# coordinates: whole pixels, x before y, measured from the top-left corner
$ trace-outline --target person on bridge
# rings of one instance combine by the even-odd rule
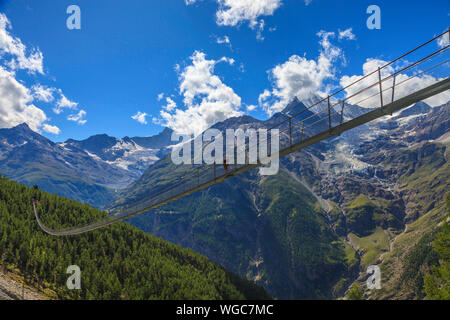
[[[227,163],[225,158],[223,163],[225,174],[229,173],[228,172],[229,165]]]

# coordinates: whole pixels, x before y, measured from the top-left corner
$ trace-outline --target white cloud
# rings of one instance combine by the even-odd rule
[[[345,30],[342,30],[344,31],[339,30],[339,34],[338,37],[341,41],[343,39],[346,40],[356,40],[356,36],[353,34],[352,29],[353,28],[349,28]]]
[[[255,105],[247,105],[247,111],[250,112],[256,109],[258,107]]]
[[[235,62],[236,61],[232,58],[227,57],[223,57],[217,61],[216,61],[215,65],[216,64],[220,62],[225,62],[229,64],[229,65],[233,65]]]
[[[43,111],[32,104],[33,98],[28,88],[27,88],[16,80],[14,72],[7,70],[0,66],[0,128],[9,128],[25,122],[29,125],[32,130],[37,131],[47,119],[46,115]]]
[[[450,45],[449,35],[448,32],[444,34],[439,38],[437,39],[437,43],[440,48],[443,48],[449,45]]]
[[[216,43],[221,44],[226,44],[230,46],[231,46],[231,42],[228,36],[226,35],[222,37],[217,37],[216,39]]]
[[[164,106],[163,107],[166,111],[170,111],[169,112],[174,110],[174,108],[175,110],[177,106],[176,104],[170,97],[166,97],[166,102],[168,103]]]
[[[33,96],[36,100],[41,101],[48,103],[54,100],[53,92],[57,89],[44,86],[40,84],[36,84],[31,87],[33,94]]]
[[[4,57],[6,55],[5,59],[11,59],[6,62],[6,64],[11,70],[22,69],[26,70],[32,73],[39,72],[37,73],[43,74],[43,56],[39,49],[32,49],[27,56],[27,49],[20,39],[12,36],[9,31],[11,30],[11,24],[4,14],[0,13],[0,57]]]
[[[216,0],[219,6],[219,7],[216,13],[216,23],[221,26],[236,26],[247,21],[250,28],[257,31],[257,37],[259,40],[263,40],[262,32],[265,25],[265,21],[259,17],[266,16],[271,16],[282,4],[282,0]],[[198,0],[185,0],[185,4],[189,5],[194,3]],[[304,1],[307,5],[310,0]]]
[[[65,108],[72,109],[76,109],[78,105],[78,103],[70,100],[63,94],[61,89],[58,89],[58,94],[59,92],[60,97],[56,103],[56,107],[52,109],[56,114],[60,114],[63,110]]]
[[[88,120],[83,119],[86,115],[86,111],[82,110],[81,110],[76,114],[72,114],[67,117],[67,120],[76,122],[80,125],[84,125],[87,121]]]
[[[47,132],[52,134],[59,135],[61,131],[60,130],[57,126],[53,126],[48,124],[44,124],[43,126],[43,130]]]
[[[273,15],[274,11],[281,6],[281,0],[218,0],[219,5],[219,9],[216,13],[217,24],[225,26],[235,26],[240,23],[248,21],[251,28],[253,28],[259,23],[258,18],[261,16],[266,16]]]
[[[57,92],[60,98],[56,101],[54,110],[57,114],[61,113],[63,108],[77,109],[77,103],[73,102],[66,98],[60,89],[45,86],[38,83],[28,89],[24,83],[16,78],[16,70],[25,70],[32,74],[39,73],[44,75],[43,56],[39,49],[35,48],[28,49],[19,38],[15,37],[11,34],[12,26],[6,15],[0,13],[0,123],[0,127],[4,127],[8,128],[23,123],[27,123],[32,130],[39,132],[42,130],[54,134],[59,134],[61,130],[57,127],[46,123],[49,120],[44,111],[34,105],[33,102],[37,101],[48,103],[55,101]],[[83,124],[87,121],[82,119],[87,113],[83,110],[77,114],[70,116],[71,120]]]
[[[218,122],[234,116],[239,116],[243,113],[239,109],[241,106],[241,99],[231,88],[224,84],[218,76],[214,74],[214,68],[217,63],[224,61],[232,64],[234,60],[227,58],[222,58],[218,60],[207,60],[205,54],[196,50],[191,57],[192,64],[186,67],[180,75],[179,93],[183,98],[185,109],[181,109],[172,104],[168,104],[159,112],[162,119],[161,124],[171,128],[177,132],[198,134]]]
[[[436,78],[430,75],[423,75],[413,78],[403,73],[396,76],[395,99],[402,97],[432,84],[442,79]],[[380,106],[379,87],[375,86],[366,91],[350,99],[348,103],[361,105],[361,107],[372,108]],[[339,80],[342,87],[348,86],[363,77],[362,76],[367,75],[388,63],[389,62],[377,59],[369,58],[363,65],[363,75],[344,76]],[[353,85],[345,91],[347,97],[377,82],[378,80],[378,72]],[[447,91],[429,98],[423,101],[432,106],[438,106],[450,101],[450,91]],[[391,65],[381,70],[382,79],[393,74],[397,69]],[[383,99],[384,103],[389,103],[392,99],[392,92],[390,89],[383,92]],[[383,88],[390,88],[393,84],[392,78],[382,83]],[[366,101],[359,102],[364,99]],[[370,96],[375,95],[374,98]]]
[[[296,55],[291,56],[287,61],[274,67],[274,68],[268,72],[273,82],[273,87],[271,91],[267,89],[259,96],[259,104],[270,116],[274,113],[281,111],[295,96],[301,100],[308,99],[315,94],[324,95],[328,89],[324,87],[324,81],[328,79],[333,79],[335,71],[332,64],[339,59],[345,60],[341,49],[331,44],[329,39],[335,37],[335,32],[329,32],[321,31],[317,34],[321,40],[319,42],[322,48],[317,60],[308,60],[307,58]]]
[[[270,97],[271,97],[272,93],[267,89],[265,89],[259,96],[258,101],[260,105],[263,105],[266,100]]]
[[[145,113],[138,111],[136,114],[131,117],[132,119],[137,121],[142,124],[147,124],[146,118],[148,115],[149,114]]]
[[[159,95],[158,93],[157,100],[160,101],[164,98],[164,93],[160,93]]]
[[[261,41],[264,40],[264,36],[262,34],[263,31],[265,26],[265,22],[262,18],[256,25],[255,23],[255,27],[257,31],[256,39],[261,40]]]

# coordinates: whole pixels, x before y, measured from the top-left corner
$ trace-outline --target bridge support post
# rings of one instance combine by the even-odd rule
[[[381,70],[379,66],[378,69],[378,73],[379,83],[380,99],[380,105],[381,109],[384,109],[383,102],[383,98],[382,93],[383,95],[382,89],[381,72]]]
[[[331,110],[330,101],[330,97],[329,95],[327,100],[328,104],[328,108],[329,124],[329,128],[331,131],[332,126],[331,117]]]
[[[345,105],[345,101],[343,99],[341,102],[342,106],[341,107],[341,111],[340,124],[344,123],[343,122],[343,114]],[[340,132],[339,135],[340,137]]]
[[[292,125],[291,118],[289,118],[289,137],[290,145],[292,145]]]
[[[394,100],[394,94],[395,86],[396,76],[394,73],[393,77],[393,81],[392,92],[392,97],[391,102],[395,101]]]

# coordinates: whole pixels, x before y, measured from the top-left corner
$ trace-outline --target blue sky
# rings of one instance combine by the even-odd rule
[[[341,83],[343,77],[361,75],[363,66],[369,58],[388,61],[445,30],[450,24],[450,2],[446,0],[408,1],[386,1],[284,0],[189,0],[153,0],[149,1],[81,0],[0,1],[0,11],[9,22],[4,24],[0,39],[0,59],[4,82],[13,83],[16,89],[14,98],[22,102],[3,101],[7,116],[0,118],[0,127],[12,126],[22,118],[45,136],[55,141],[63,141],[69,138],[82,139],[94,134],[105,133],[116,137],[153,135],[161,131],[163,125],[195,131],[232,115],[247,114],[262,119],[277,111],[295,95],[306,99],[310,91],[326,92]],[[70,30],[66,28],[67,6],[77,4],[81,10],[81,30]],[[368,5],[377,4],[381,10],[381,30],[369,30],[366,25]],[[23,53],[7,46],[9,41],[17,46],[18,41],[24,46]],[[52,95],[43,98],[44,91]]]

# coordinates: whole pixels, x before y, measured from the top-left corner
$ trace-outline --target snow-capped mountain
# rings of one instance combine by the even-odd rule
[[[167,129],[154,137],[140,137],[119,139],[105,135],[97,135],[82,141],[70,140],[63,143],[55,143],[33,131],[25,123],[8,129],[0,129],[0,174],[28,185],[37,185],[46,191],[51,192],[100,207],[107,204],[113,199],[116,190],[124,188],[140,176],[143,171],[160,158],[165,151],[165,147],[170,143],[171,130]]]
[[[111,137],[105,134],[91,136],[87,139],[79,141],[70,139],[60,145],[66,148],[81,150],[85,152],[90,156],[98,161],[102,161],[112,166],[126,170],[131,178],[136,179],[152,164],[167,152],[167,148],[171,143],[171,136],[172,130],[166,129],[156,136],[147,137],[119,138]]]

